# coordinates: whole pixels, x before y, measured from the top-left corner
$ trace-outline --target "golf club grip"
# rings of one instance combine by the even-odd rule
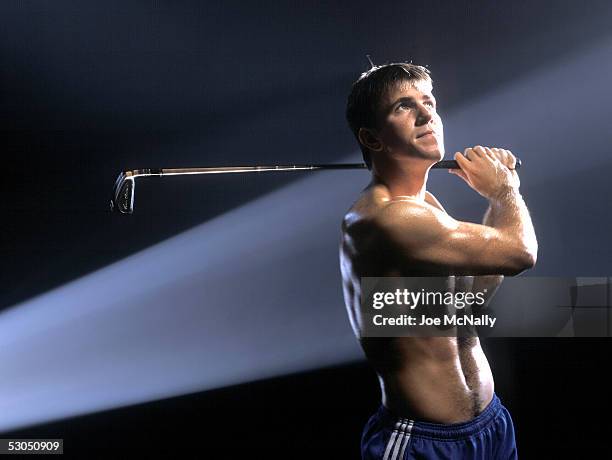
[[[459,169],[459,166],[456,160],[443,160],[434,164],[431,169]]]

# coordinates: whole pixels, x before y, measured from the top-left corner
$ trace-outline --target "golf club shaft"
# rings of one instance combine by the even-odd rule
[[[208,174],[241,173],[283,171],[298,171],[321,170],[367,169],[367,166],[363,163],[349,163],[347,164],[326,164],[304,165],[284,165],[262,166],[234,166],[214,167],[192,168],[170,168],[148,169],[142,169],[130,171],[132,177],[160,176],[183,175]],[[454,160],[443,160],[433,165],[432,168],[437,169],[458,169],[458,163]],[[517,169],[521,163],[517,162]]]

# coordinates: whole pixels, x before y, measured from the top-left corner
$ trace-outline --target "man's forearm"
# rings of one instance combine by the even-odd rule
[[[495,225],[495,221],[494,212],[492,207],[490,203],[486,211],[485,212],[483,219],[482,224],[487,226],[494,227]]]
[[[538,247],[535,232],[528,209],[519,191],[513,188],[508,190],[489,201],[489,207],[486,212],[483,220],[483,224],[493,227],[503,232],[517,241],[518,247],[525,251],[532,257],[534,262],[537,256],[537,251]]]

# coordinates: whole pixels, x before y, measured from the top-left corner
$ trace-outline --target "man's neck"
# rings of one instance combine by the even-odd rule
[[[381,184],[388,188],[391,199],[411,198],[421,200],[425,199],[426,186],[430,164],[421,160],[409,159],[393,159],[382,164],[376,164],[373,166],[372,179],[372,185]]]

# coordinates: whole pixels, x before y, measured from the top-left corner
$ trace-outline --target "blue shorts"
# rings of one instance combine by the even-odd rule
[[[363,460],[450,459],[454,460],[473,459],[485,460],[494,459],[517,459],[517,453],[513,423],[509,412],[501,403],[496,394],[482,413],[468,422],[453,424],[440,424],[416,421],[394,416],[384,405],[370,418],[363,431],[361,449]]]

